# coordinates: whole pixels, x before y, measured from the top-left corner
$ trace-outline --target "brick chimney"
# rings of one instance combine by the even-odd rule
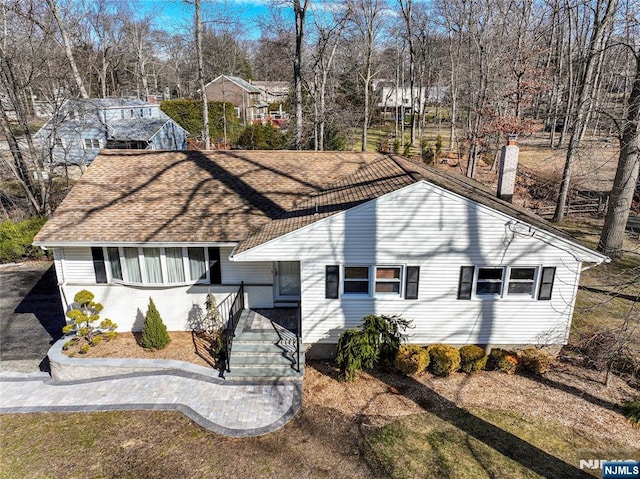
[[[497,196],[501,199],[510,202],[512,202],[515,184],[519,153],[519,148],[517,145],[517,135],[513,134],[508,136],[508,144],[503,147],[501,152],[500,167],[498,181]]]

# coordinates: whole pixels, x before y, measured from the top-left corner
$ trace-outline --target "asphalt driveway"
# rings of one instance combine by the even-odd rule
[[[51,262],[27,262],[21,265],[0,267],[0,371],[29,372],[39,370],[47,370],[48,364],[46,357],[48,350],[53,343],[62,336],[62,331],[65,321],[54,268]]]

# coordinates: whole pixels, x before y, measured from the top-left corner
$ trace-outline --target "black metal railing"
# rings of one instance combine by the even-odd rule
[[[242,281],[240,287],[235,297],[229,312],[229,316],[227,324],[226,337],[226,368],[227,372],[230,372],[230,357],[232,349],[233,340],[238,323],[244,309],[245,309],[244,292],[244,284]]]
[[[299,374],[301,372],[300,361],[301,340],[302,320],[301,302],[298,302],[296,325],[296,370]]]

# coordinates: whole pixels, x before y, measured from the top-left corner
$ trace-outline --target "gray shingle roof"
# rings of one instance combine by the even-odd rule
[[[153,137],[169,120],[164,118],[141,118],[136,119],[126,119],[109,122],[108,135],[108,139],[127,141],[146,141]]]
[[[224,75],[225,77],[250,93],[260,93],[261,91],[260,89],[250,83],[239,77],[230,76]]]

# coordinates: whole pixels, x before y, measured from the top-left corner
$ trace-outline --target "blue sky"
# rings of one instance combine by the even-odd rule
[[[213,1],[202,0],[202,16],[204,22],[219,23],[221,18],[242,25],[241,31],[244,38],[256,39],[261,35],[256,23],[256,19],[269,15],[265,0],[244,0],[212,2]],[[151,15],[156,27],[171,31],[179,30],[193,25],[195,8],[192,0],[189,4],[182,0],[138,0],[141,16]]]

